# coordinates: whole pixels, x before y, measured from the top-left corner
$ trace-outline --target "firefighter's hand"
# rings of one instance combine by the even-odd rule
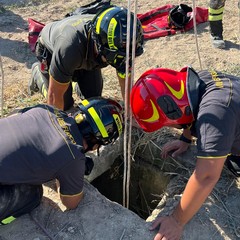
[[[183,230],[183,226],[182,226],[171,216],[167,216],[163,217],[158,217],[151,226],[149,230],[153,230],[159,227],[158,233],[156,235],[154,239],[155,240],[179,240],[182,234]]]
[[[181,154],[187,150],[190,144],[182,141],[180,140],[174,140],[172,141],[167,143],[163,146],[161,156],[163,158],[167,158],[168,154],[169,156],[170,152],[172,152],[171,155],[173,157],[175,157]]]

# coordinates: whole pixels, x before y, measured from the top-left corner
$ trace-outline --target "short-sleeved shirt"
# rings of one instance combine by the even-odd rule
[[[198,73],[201,82],[201,86],[199,89],[199,106],[197,110],[197,114],[195,117],[196,121],[195,121],[193,133],[197,138],[198,157],[224,157],[229,154],[240,155],[240,79],[234,76],[214,71],[201,71]],[[190,95],[190,99],[194,97]]]
[[[41,41],[44,46],[52,53],[52,57],[49,71],[52,76],[56,80],[61,83],[67,83],[71,81],[74,71],[79,70],[86,70],[88,71],[105,67],[109,65],[97,57],[94,51],[94,42],[91,37],[91,32],[90,27],[91,21],[95,15],[89,14],[85,14],[81,15],[74,15],[70,17],[65,18],[59,21],[52,22],[46,25],[43,29],[41,33]],[[125,74],[125,67],[124,69],[118,70],[119,74]]]
[[[72,117],[68,117],[65,113],[49,106],[45,105],[37,105],[35,107],[23,110],[23,112],[6,118],[0,119],[0,130],[1,134],[0,141],[0,184],[18,184],[22,183],[29,184],[41,184],[54,179],[58,179],[60,183],[60,193],[64,195],[74,195],[82,192],[85,167],[85,156],[82,152],[82,139],[76,123]]]

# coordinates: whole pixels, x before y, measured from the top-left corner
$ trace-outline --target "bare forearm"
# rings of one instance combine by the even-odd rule
[[[48,98],[47,103],[50,105],[52,105],[62,110],[64,109],[64,94],[66,91],[69,85],[69,83],[65,84],[58,83],[51,75],[49,81]]]
[[[123,100],[125,100],[126,81],[125,78],[122,78],[117,74],[118,79],[120,88],[121,90],[121,92]],[[127,83],[128,81],[128,89],[130,92],[131,84],[131,77],[129,76]]]
[[[189,180],[179,204],[173,213],[173,216],[177,221],[180,225],[184,226],[198,211],[204,202],[211,192],[215,185],[217,181],[208,177],[199,181],[194,173],[193,174]]]

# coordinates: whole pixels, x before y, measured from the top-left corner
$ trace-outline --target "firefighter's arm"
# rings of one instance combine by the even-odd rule
[[[125,74],[120,74],[122,73],[117,72],[117,78],[118,76],[119,85],[121,90],[121,94],[124,101],[125,99],[125,86],[126,82],[125,78]],[[130,91],[130,80],[131,76],[129,73],[128,82],[129,85],[128,88]]]
[[[62,204],[68,209],[70,210],[71,209],[75,209],[78,205],[82,199],[83,198],[83,194],[82,190],[79,194],[71,195],[64,195],[60,193],[60,184],[58,180],[56,180],[57,191],[58,191]]]
[[[198,158],[195,170],[191,176],[185,188],[184,192],[180,201],[176,208],[173,212],[171,216],[158,218],[153,224],[151,229],[154,229],[160,225],[159,230],[154,240],[160,240],[163,236],[167,239],[180,239],[184,225],[195,215],[202,205],[213,189],[219,178],[221,174],[226,157],[221,157],[217,158]]]
[[[78,193],[80,194],[72,195],[64,195],[60,194],[60,198],[63,204],[66,208],[70,210],[71,209],[75,209],[78,205],[82,199],[83,197],[83,192]]]
[[[50,75],[49,81],[48,98],[47,103],[50,105],[52,105],[59,109],[64,110],[64,94],[67,90],[69,86],[70,83],[60,83],[57,81]]]

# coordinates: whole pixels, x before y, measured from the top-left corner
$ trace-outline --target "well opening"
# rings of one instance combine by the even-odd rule
[[[139,215],[141,218],[146,219],[150,216],[152,211],[154,210],[161,199],[161,195],[165,190],[170,180],[169,177],[165,176],[161,170],[156,166],[145,161],[141,158],[137,157],[131,165],[131,174],[129,190],[129,209]],[[118,157],[114,162],[111,167],[111,168],[95,179],[90,183],[99,190],[99,192],[112,201],[114,201],[122,205],[123,203],[123,182],[124,162],[122,157]]]

